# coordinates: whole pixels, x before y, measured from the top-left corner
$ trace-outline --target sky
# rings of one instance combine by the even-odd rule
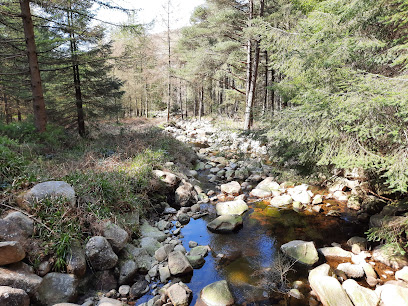
[[[138,17],[138,22],[144,23],[148,23],[156,19],[154,26],[151,31],[152,33],[156,33],[164,31],[166,27],[162,20],[166,13],[162,5],[167,5],[167,0],[117,0],[113,2],[122,7],[133,9],[140,9],[137,15]],[[195,7],[199,6],[205,2],[205,0],[171,0],[173,13],[171,17],[172,20],[170,25],[172,29],[180,28],[189,24],[190,17]],[[113,10],[101,9],[96,18],[116,24],[126,22],[127,18],[126,14],[119,11]]]

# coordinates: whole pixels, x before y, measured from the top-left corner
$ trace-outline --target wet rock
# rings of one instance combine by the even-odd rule
[[[362,267],[362,266],[349,263],[342,263],[338,265],[337,269],[344,272],[349,278],[362,278],[364,275],[364,270]]]
[[[210,230],[214,232],[222,233],[226,233],[234,231],[242,227],[243,223],[243,220],[241,216],[237,215],[223,215],[221,216],[220,216],[214,220],[207,224],[207,228]]]
[[[208,253],[209,249],[209,247],[207,246],[197,246],[190,250],[189,255],[193,256],[197,256],[206,257]]]
[[[25,252],[23,248],[19,242],[15,241],[7,241],[5,242],[0,242],[0,266],[1,266],[13,263],[18,262],[25,258]]]
[[[406,256],[400,255],[393,255],[395,254],[394,249],[393,251],[391,247],[386,247],[382,245],[380,245],[375,248],[372,254],[373,259],[391,267],[398,270],[405,266],[408,266],[408,260]]]
[[[238,195],[241,191],[241,187],[239,183],[235,181],[233,181],[226,184],[222,184],[221,187],[221,192],[223,192],[227,194],[236,195]]]
[[[203,288],[200,294],[201,299],[206,305],[211,306],[226,306],[234,304],[234,299],[229,289],[227,281],[223,280],[210,284]]]
[[[137,299],[143,296],[148,290],[149,289],[148,284],[145,280],[140,280],[132,285],[130,289],[129,296],[134,299]]]
[[[119,287],[118,292],[122,297],[127,297],[125,296],[129,295],[130,291],[130,286],[128,285],[123,285]]]
[[[163,242],[167,237],[165,233],[161,231],[157,228],[150,225],[149,224],[145,219],[142,223],[142,224],[140,227],[140,232],[142,237],[148,237],[153,238],[159,242]]]
[[[216,210],[218,215],[239,215],[243,214],[247,209],[248,211],[248,206],[245,201],[241,200],[233,200],[235,201],[224,202],[220,202],[216,204]]]
[[[403,268],[395,273],[395,277],[397,280],[401,280],[407,282],[408,282],[408,268],[407,266]]]
[[[179,275],[188,274],[193,272],[193,269],[191,265],[186,257],[182,252],[178,251],[172,251],[168,256],[168,263],[169,269],[172,275]]]
[[[281,248],[282,252],[300,262],[308,265],[312,265],[316,263],[319,259],[317,251],[313,242],[307,242],[299,240],[295,240],[282,245]]]
[[[70,249],[66,257],[67,267],[67,271],[69,274],[73,274],[79,277],[81,277],[85,275],[86,271],[86,261],[85,252],[83,248],[79,245],[73,244]]]
[[[180,179],[174,174],[167,171],[155,170],[153,170],[153,174],[159,179],[163,182],[169,187],[171,188],[175,188],[178,184],[180,181]]]
[[[30,304],[30,300],[28,294],[23,290],[10,287],[6,286],[0,286],[0,305],[11,306],[29,306]]]
[[[127,232],[117,225],[108,221],[103,226],[103,235],[108,241],[111,244],[112,248],[115,252],[119,252],[126,244],[128,240],[129,236]]]
[[[72,186],[67,183],[63,181],[50,181],[46,182],[40,183],[36,185],[27,192],[23,194],[19,201],[24,208],[29,208],[36,201],[42,200],[46,198],[55,197],[63,197],[67,199],[71,204],[75,205],[75,196],[76,198],[75,192]]]
[[[29,237],[33,235],[34,231],[34,221],[30,218],[24,214],[20,212],[10,212],[4,219],[4,220],[9,221],[14,224],[18,227],[24,232],[26,237]]]
[[[126,260],[120,264],[120,268],[119,277],[118,281],[119,285],[130,284],[134,279],[137,274],[138,270],[138,266],[137,266],[135,261],[131,260]]]
[[[112,268],[116,265],[118,261],[118,257],[113,251],[111,246],[105,237],[97,236],[93,236],[95,237],[90,238],[85,248],[85,252],[87,259],[88,257],[89,262],[93,269],[98,270],[107,270]]]
[[[351,258],[353,254],[351,252],[343,250],[342,248],[338,247],[323,247],[325,248],[320,248],[319,251],[320,252],[326,257],[336,257]]]
[[[169,253],[173,251],[174,247],[173,245],[168,244],[164,246],[159,248],[155,253],[155,257],[158,262],[161,262],[167,259]]]
[[[258,198],[265,198],[273,196],[271,191],[267,191],[260,189],[254,189],[250,192],[250,196]]]
[[[193,248],[199,245],[198,244],[198,243],[194,241],[189,241],[189,248]]]
[[[74,302],[78,293],[77,291],[78,281],[75,276],[71,274],[55,273],[48,273],[43,279],[41,285],[38,290],[38,297],[42,304],[49,305],[53,305],[59,303]]]
[[[289,195],[280,195],[282,196],[277,196],[273,198],[270,202],[270,205],[278,208],[282,206],[290,205],[293,201],[292,197]]]
[[[187,306],[189,305],[192,298],[192,292],[184,283],[180,282],[175,284],[174,284],[169,287],[166,292],[173,306]]]
[[[33,273],[32,269],[28,265],[21,263],[17,263],[19,264],[14,264],[10,266],[6,269],[0,267],[0,286],[7,286],[23,290],[31,296],[32,296],[36,293],[38,288],[42,282],[42,278]]]
[[[279,190],[280,189],[280,185],[276,182],[275,182],[273,177],[268,177],[266,178],[256,186],[256,189],[258,189],[271,192],[275,190]]]
[[[380,297],[382,302],[384,306],[407,306],[408,304],[408,288],[404,288],[399,286],[388,284],[385,285],[380,287],[376,289],[376,292],[380,294]]]
[[[374,291],[363,287],[358,284],[355,280],[349,279],[342,283],[343,290],[344,289],[350,298],[354,305],[369,306],[374,306],[378,305],[380,299]]]
[[[179,213],[178,220],[182,225],[185,225],[189,223],[190,222],[190,218],[187,214],[183,213],[181,213],[180,215]]]
[[[194,188],[192,184],[186,182],[182,184],[176,189],[175,196],[175,200],[176,204],[182,207],[186,207],[187,206],[189,207],[194,204],[197,200],[197,193]]]
[[[202,256],[196,255],[194,256],[188,255],[186,256],[189,262],[194,269],[197,269],[203,266],[205,262],[205,260]]]

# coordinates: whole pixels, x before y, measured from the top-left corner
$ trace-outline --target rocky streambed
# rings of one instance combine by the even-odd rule
[[[408,305],[408,259],[403,256],[394,256],[384,250],[382,246],[368,243],[363,236],[368,227],[389,222],[402,217],[405,207],[392,208],[385,202],[373,196],[364,196],[364,179],[358,170],[345,172],[343,176],[335,178],[329,188],[325,188],[277,181],[273,166],[266,162],[267,146],[260,141],[215,129],[209,122],[181,122],[165,129],[180,141],[194,145],[198,158],[196,164],[180,173],[172,173],[173,163],[169,163],[152,173],[168,187],[168,202],[157,208],[157,213],[151,220],[133,220],[140,225],[139,239],[131,240],[127,232],[111,222],[102,223],[100,235],[91,237],[85,246],[72,246],[67,258],[67,273],[49,272],[50,264],[44,261],[36,271],[22,261],[25,256],[23,241],[32,234],[33,220],[19,212],[11,212],[0,221],[0,305],[27,305],[31,304],[52,305],[69,302],[88,306],[97,305],[296,305],[379,305]],[[24,203],[29,206],[33,199],[59,195],[75,203],[75,191],[65,182],[46,182],[37,185],[23,196]]]

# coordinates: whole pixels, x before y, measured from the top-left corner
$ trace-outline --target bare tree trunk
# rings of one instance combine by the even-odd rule
[[[12,116],[10,112],[10,107],[9,103],[8,98],[5,92],[3,92],[3,99],[5,107],[5,114],[6,124],[8,124],[12,122]]]
[[[149,107],[148,90],[148,85],[146,79],[145,81],[145,117],[148,118],[149,118]]]
[[[269,84],[267,83],[269,82],[268,77],[269,70],[268,67],[268,55],[267,51],[264,51],[265,61],[265,82],[264,100],[262,112],[263,117],[265,115],[268,108],[268,100],[269,102],[268,96],[269,92],[268,87]]]
[[[203,113],[203,109],[204,97],[204,88],[202,85],[201,87],[200,99],[199,110],[199,120],[201,121]]]
[[[181,119],[184,120],[183,107],[182,92],[182,88],[181,79],[179,79],[179,99],[180,109],[181,115]]]
[[[185,119],[187,119],[188,115],[188,86],[189,85],[185,84]]]
[[[31,79],[31,85],[33,101],[34,123],[36,130],[41,133],[46,130],[47,119],[41,77],[39,68],[38,64],[38,60],[34,35],[34,28],[30,8],[30,0],[20,0],[21,17],[23,21],[24,33],[26,42],[29,67]]]
[[[271,98],[270,96],[271,102],[270,100],[271,104],[271,112],[272,116],[274,116],[275,110],[275,90],[271,90]],[[275,81],[275,72],[273,68],[271,71],[271,79],[272,85]]]
[[[171,121],[170,120],[170,116],[171,98],[171,46],[170,27],[170,7],[171,1],[169,0],[167,2],[167,33],[168,53],[168,91],[167,110],[167,122]]]

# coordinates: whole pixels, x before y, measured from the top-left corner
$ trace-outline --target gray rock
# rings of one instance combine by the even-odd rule
[[[106,292],[116,289],[118,285],[117,280],[117,276],[114,269],[109,270],[97,271],[96,271],[94,275],[91,280],[91,286],[93,289]]]
[[[200,294],[201,299],[206,305],[217,306],[228,306],[234,304],[234,299],[229,289],[228,283],[224,280],[210,284],[203,288]]]
[[[0,241],[17,241],[24,244],[26,242],[27,238],[28,237],[26,232],[20,228],[20,226],[12,220],[0,219]]]
[[[118,290],[118,293],[123,297],[127,297],[125,296],[129,295],[130,291],[130,286],[128,285],[121,285]]]
[[[34,232],[34,221],[30,218],[24,214],[20,212],[11,212],[3,219],[9,221],[17,225],[26,235],[28,237],[32,236]]]
[[[173,251],[174,247],[173,245],[168,244],[164,246],[159,248],[155,253],[155,257],[158,262],[161,262],[167,259],[169,253]]]
[[[32,269],[27,265],[22,263],[17,263],[19,264],[14,264],[6,269],[0,267],[0,286],[7,286],[15,288],[24,290],[31,298],[36,293],[38,288],[42,282],[42,278],[33,273]]]
[[[38,267],[37,272],[38,270],[38,275],[42,277],[49,273],[51,270],[53,265],[50,261],[46,260],[46,261],[41,262],[39,266]]]
[[[182,184],[176,189],[175,196],[175,200],[176,204],[182,207],[186,207],[187,206],[189,207],[195,203],[197,197],[197,193],[194,188],[192,184],[186,182]]]
[[[118,281],[119,285],[131,284],[137,274],[138,270],[138,266],[137,266],[135,261],[133,260],[126,260],[120,264],[120,268],[119,277]]]
[[[222,215],[207,224],[207,228],[213,232],[226,233],[234,231],[243,226],[243,220],[241,216],[237,215]]]
[[[193,256],[197,256],[206,257],[208,253],[209,249],[209,247],[207,246],[198,246],[196,247],[195,247],[189,251],[189,255]]]
[[[170,188],[175,188],[178,184],[180,182],[180,178],[179,178],[175,175],[167,171],[155,170],[153,170],[153,174]]]
[[[160,231],[164,231],[171,227],[171,223],[165,220],[161,220],[157,223],[157,227]]]
[[[337,269],[344,272],[349,278],[362,278],[364,275],[364,270],[362,266],[354,264],[348,263],[342,263],[338,265]]]
[[[71,204],[75,205],[75,196],[76,198],[75,192],[72,186],[67,183],[63,181],[49,181],[47,182],[39,183],[32,188],[22,196],[21,201],[22,199],[22,204],[25,208],[29,207],[36,201],[42,200],[46,198],[55,197],[63,197],[67,199]]]
[[[129,296],[134,299],[137,299],[144,295],[148,290],[148,284],[144,279],[133,284],[130,289]]]
[[[189,248],[193,248],[199,245],[198,244],[198,243],[194,241],[189,241]]]
[[[337,279],[329,276],[323,276],[315,275],[311,276],[309,273],[309,282],[311,287],[316,294],[319,298],[323,305],[328,306],[328,305],[333,306],[353,306],[353,304],[348,296]]]
[[[85,275],[86,271],[86,261],[85,252],[83,248],[79,245],[73,244],[70,249],[66,257],[67,267],[67,271],[69,274],[73,274],[79,277],[81,277]]]
[[[312,265],[316,263],[319,259],[317,251],[313,242],[307,242],[299,240],[295,240],[282,245],[281,248],[282,252],[300,262],[308,265]]]
[[[260,189],[254,189],[250,192],[250,196],[258,198],[265,198],[273,196],[271,191],[267,191]]]
[[[180,282],[175,284],[174,284],[169,287],[166,292],[173,306],[188,306],[190,303],[192,296],[192,292],[184,283]]]
[[[276,182],[275,182],[273,177],[268,177],[266,178],[256,186],[256,189],[259,189],[272,192],[272,191],[281,189],[280,188],[280,185]]]
[[[19,242],[15,241],[7,241],[5,242],[0,242],[0,266],[18,262],[25,258],[25,252],[23,248]]]
[[[111,245],[113,250],[117,253],[118,252],[125,246],[128,240],[129,236],[127,232],[123,229],[117,225],[108,221],[103,226],[103,235],[108,241]]]
[[[161,231],[157,228],[150,225],[148,223],[146,220],[144,220],[140,228],[140,232],[142,237],[148,237],[156,239],[159,242],[163,242],[167,237],[165,233]]]
[[[342,285],[343,288],[346,292],[350,298],[354,305],[363,306],[374,306],[378,305],[380,299],[374,291],[367,288],[365,288],[359,285],[355,280],[349,279],[345,281],[344,281]]]
[[[277,196],[271,199],[273,200],[270,201],[270,205],[274,207],[278,207],[278,208],[282,206],[290,205],[293,201],[292,197],[289,195],[280,195],[282,196]]]
[[[98,302],[97,306],[122,306],[126,305],[126,304],[119,301],[111,298],[104,297]]]
[[[29,306],[30,304],[30,300],[28,294],[23,290],[10,287],[6,286],[0,286],[0,305],[9,306]]]
[[[155,238],[149,237],[145,237],[140,240],[140,244],[141,248],[145,249],[150,256],[154,256],[155,252],[162,246]]]
[[[236,200],[234,201],[224,202],[220,202],[216,204],[216,210],[218,215],[242,215],[247,209],[248,211],[248,205],[242,200]]]
[[[320,248],[319,251],[320,252],[326,257],[336,257],[351,258],[353,254],[351,252],[343,250],[342,248],[338,247],[323,247],[325,248]]]
[[[169,269],[168,266],[162,266],[160,267],[159,268],[159,272],[160,280],[163,284],[164,283],[170,278],[171,274]]]
[[[38,297],[42,304],[49,305],[53,305],[59,303],[74,302],[78,293],[77,291],[78,281],[75,276],[71,274],[55,273],[48,273],[43,279],[41,285],[38,290]]]
[[[113,251],[111,246],[105,237],[97,236],[93,236],[95,237],[90,238],[85,248],[85,254],[88,259],[91,266],[96,270],[107,270],[112,268],[116,265],[118,261],[118,257]]]
[[[174,247],[174,251],[178,251],[183,253],[184,254],[188,253],[187,252],[183,245],[179,244]]]
[[[183,213],[182,213],[178,215],[178,221],[183,225],[185,225],[189,223],[190,222],[190,218],[187,214]]]
[[[394,249],[393,251],[391,247],[388,247],[381,245],[375,248],[372,254],[373,259],[391,267],[398,270],[405,266],[408,266],[408,260],[406,256],[400,255],[394,255]]]
[[[193,269],[191,265],[185,255],[181,252],[177,251],[174,251],[169,254],[168,259],[168,263],[169,269],[172,275],[179,275],[188,274],[193,272]]]
[[[350,245],[348,246],[353,247],[353,245],[358,245],[361,251],[367,250],[367,239],[363,237],[352,237],[347,241],[347,245]]]
[[[203,266],[205,262],[205,260],[202,256],[196,255],[194,256],[188,255],[186,256],[189,262],[194,269],[197,269]]]
[[[226,184],[222,184],[221,187],[221,192],[223,192],[227,194],[236,195],[237,195],[241,192],[241,188],[240,184],[236,181],[233,181]]]

